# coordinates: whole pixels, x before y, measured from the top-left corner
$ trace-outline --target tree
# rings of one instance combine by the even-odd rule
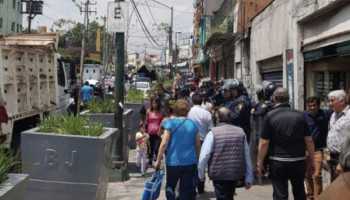
[[[84,25],[82,23],[78,23],[71,20],[60,19],[55,22],[51,28],[51,30],[60,33],[59,46],[59,52],[64,56],[74,58],[80,58],[80,51]],[[98,30],[102,31],[101,32],[101,41],[104,41],[104,34],[102,34],[104,31],[104,27],[100,25],[97,21],[92,21],[89,25],[87,33],[86,55],[87,54],[96,52],[96,35]],[[103,42],[101,42],[101,49],[103,49]]]

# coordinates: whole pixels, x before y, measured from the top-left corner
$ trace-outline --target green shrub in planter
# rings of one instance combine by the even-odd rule
[[[62,116],[59,115],[55,116],[51,116],[47,118],[40,124],[39,128],[39,132],[48,133],[67,134],[71,135],[92,136],[99,136],[103,133],[104,129],[103,130],[103,125],[99,123],[90,122],[87,118],[79,116]]]
[[[8,177],[7,176],[10,170],[14,165],[14,161],[6,151],[2,149],[0,149],[0,184],[5,181]]]
[[[142,91],[134,89],[130,89],[127,94],[126,98],[126,102],[133,103],[142,103],[144,100],[144,93]]]
[[[104,100],[94,100],[88,104],[88,109],[90,113],[114,113],[116,108],[115,105],[114,100],[112,99],[108,99],[108,98]]]
[[[19,163],[15,160],[15,158],[11,156],[11,155],[6,149],[0,148],[0,184],[4,182],[8,177],[8,173],[9,175],[10,171],[14,169],[14,167],[17,167]]]
[[[89,110],[89,113],[114,113],[116,109],[116,107],[115,100],[111,98],[107,98],[103,100],[94,100],[87,105],[87,109]],[[144,94],[142,91],[134,89],[130,89],[127,94],[126,98],[125,99],[126,103],[143,103],[144,99]]]
[[[22,174],[16,174],[8,173],[13,170],[14,170],[14,167],[17,167],[19,163],[15,161],[15,159],[5,150],[0,148],[0,200],[23,200],[24,197],[24,193],[28,179],[28,175]]]

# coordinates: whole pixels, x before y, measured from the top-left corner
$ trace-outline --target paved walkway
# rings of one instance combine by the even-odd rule
[[[130,152],[131,179],[128,181],[124,182],[110,183],[108,191],[107,200],[137,200],[141,199],[142,194],[145,180],[151,176],[153,170],[149,169],[146,177],[141,177],[139,173],[137,173],[133,163],[134,157],[134,152]],[[256,186],[253,186],[250,190],[240,189],[237,190],[237,195],[234,200],[261,200],[272,199],[272,189],[271,185],[265,185],[261,186],[260,185]],[[214,189],[211,183],[207,179],[206,188],[206,194],[202,195],[197,198],[199,200],[214,200],[215,198]],[[165,200],[164,188],[159,199],[161,200]],[[162,185],[165,186],[165,180]]]

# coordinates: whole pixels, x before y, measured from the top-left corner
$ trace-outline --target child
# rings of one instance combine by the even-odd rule
[[[147,161],[148,143],[149,135],[145,132],[145,128],[142,123],[141,123],[139,127],[140,128],[139,132],[136,133],[136,141],[137,147],[136,152],[137,152],[136,156],[137,160],[136,164],[138,168],[139,166],[142,176],[144,176],[147,168]]]

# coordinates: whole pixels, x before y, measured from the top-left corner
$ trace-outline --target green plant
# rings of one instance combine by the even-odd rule
[[[79,116],[62,116],[59,115],[55,116],[51,116],[47,118],[40,124],[39,128],[39,132],[49,133],[66,134],[72,135],[91,136],[98,136],[102,134],[103,132],[103,125],[99,123],[94,123],[89,121],[87,118]]]
[[[127,94],[126,98],[126,102],[135,103],[142,103],[144,100],[144,93],[142,91],[134,89],[130,89]]]
[[[90,112],[91,113],[111,113],[115,112],[116,107],[113,99],[107,99],[103,100],[94,100],[88,104],[88,109]]]
[[[15,166],[15,164],[16,164],[14,160],[6,150],[2,149],[0,149],[0,184],[7,179],[7,175],[11,169],[11,168]]]

